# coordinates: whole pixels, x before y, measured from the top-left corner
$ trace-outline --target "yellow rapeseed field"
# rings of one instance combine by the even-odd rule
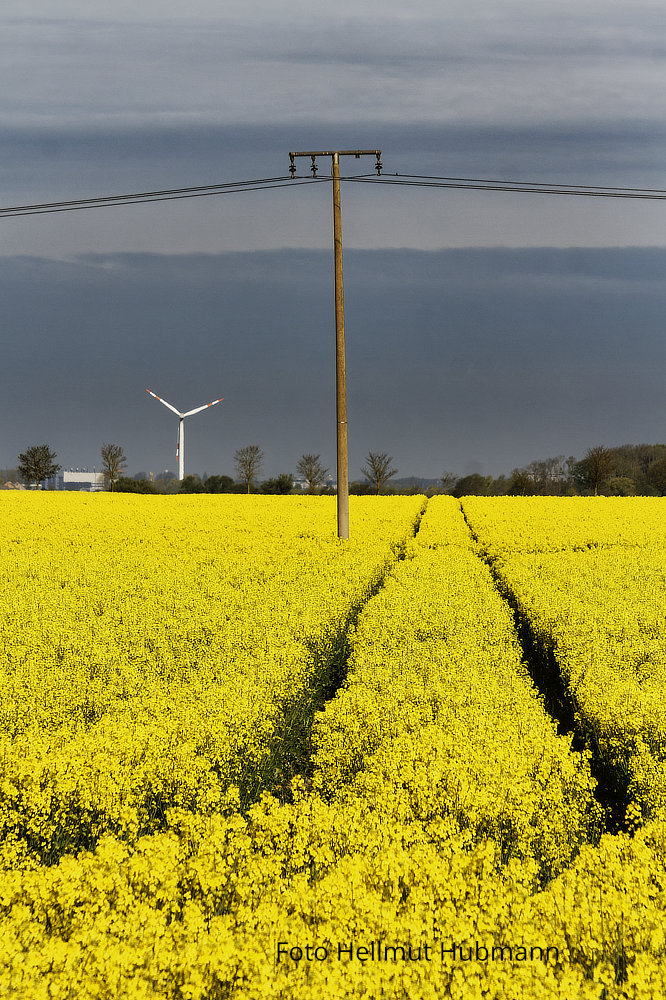
[[[581,726],[607,766],[626,787],[633,818],[655,816],[666,807],[666,533],[666,498],[516,498],[503,502],[465,498],[462,509],[503,584],[513,593],[521,612],[543,645],[554,654]]]
[[[335,539],[335,499],[322,497],[55,495],[3,495],[0,769],[0,999],[229,1000],[384,998],[476,1000],[649,1000],[666,994],[666,817],[661,804],[659,696],[665,638],[663,548],[666,501],[521,498],[351,498],[351,542]],[[575,702],[586,749],[559,733],[533,683],[517,636],[511,601],[550,651]],[[633,805],[625,832],[607,834],[593,772],[599,761],[627,780]]]
[[[404,498],[373,505],[363,498],[352,504],[356,538],[344,546],[335,537],[334,499],[250,497],[158,497],[37,493],[3,496],[1,660],[0,667],[0,754],[5,785],[0,815],[4,853],[51,864],[62,854],[93,845],[105,831],[130,839],[163,826],[165,811],[173,805],[209,813],[231,782],[240,786],[243,801],[289,775],[290,759],[300,753],[311,706],[327,686],[340,638],[413,528],[424,498]]]

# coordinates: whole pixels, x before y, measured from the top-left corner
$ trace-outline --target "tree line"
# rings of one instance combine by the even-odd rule
[[[236,479],[226,475],[213,475],[202,479],[195,475],[188,475],[178,484],[178,493],[204,493],[259,492],[269,494],[288,494],[294,490],[294,475],[289,472],[261,481],[260,473],[265,455],[258,445],[252,444],[237,450],[234,455]],[[303,454],[296,464],[297,474],[305,483],[308,494],[334,494],[335,490],[330,482],[329,470],[323,466],[319,454]],[[397,470],[391,468],[392,458],[385,453],[368,452],[366,464],[362,471],[372,492],[380,493]],[[156,485],[140,477],[134,480],[119,478],[116,490],[121,491],[158,492]]]
[[[460,477],[447,471],[425,488],[422,481],[416,480],[413,485],[400,488],[393,481],[398,472],[393,466],[393,457],[385,452],[368,452],[361,472],[364,478],[350,482],[350,494],[449,493],[458,497],[469,495],[666,495],[666,444],[639,444],[610,448],[600,445],[590,448],[582,459],[561,455],[535,461],[496,478],[475,473]],[[234,453],[235,478],[228,475],[197,476],[188,474],[181,482],[168,474],[153,481],[144,474],[125,476],[127,461],[121,445],[103,444],[101,449],[102,467],[106,488],[118,492],[161,493],[250,493],[287,494],[293,491],[294,477],[290,471],[262,481],[259,477],[265,455],[257,444],[247,445]],[[56,475],[62,467],[55,462],[56,454],[46,444],[29,448],[18,457],[17,476],[28,485],[38,487]],[[296,464],[297,475],[305,482],[308,493],[334,494],[328,471],[321,462],[319,454],[303,454]]]
[[[289,493],[294,483],[292,473],[285,473],[259,483],[258,479],[264,456],[258,445],[248,445],[236,451],[234,456],[236,479],[226,475],[207,476],[203,481],[197,475],[188,475],[181,481],[167,475],[169,485],[176,484],[179,492],[250,492],[258,487],[265,493]],[[112,491],[123,492],[165,492],[166,481],[162,480],[162,490],[154,481],[143,474],[133,477],[125,476],[127,459],[121,446],[114,444],[103,444],[101,449],[102,471],[106,487]],[[18,456],[16,475],[24,484],[38,488],[57,475],[62,467],[55,460],[58,456],[47,444],[30,447]],[[296,464],[297,472],[306,481],[308,492],[315,493],[326,484],[329,472],[322,464],[319,455],[304,454]]]
[[[474,474],[458,478],[447,472],[443,474],[441,482],[444,491],[458,497],[466,495],[568,495],[651,496],[666,495],[666,444],[629,444],[611,448],[600,445],[590,448],[582,459],[562,455],[534,461],[523,467],[514,469],[509,476],[503,475],[496,478]]]

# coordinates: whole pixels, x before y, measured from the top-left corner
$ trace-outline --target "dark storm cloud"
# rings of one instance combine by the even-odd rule
[[[423,168],[445,171],[462,166],[469,172],[475,165],[502,172],[508,165],[541,179],[554,171],[558,177],[583,176],[606,177],[614,172],[617,183],[651,175],[663,178],[666,149],[666,124],[632,120],[613,123],[588,123],[575,125],[505,126],[432,123],[420,126],[359,121],[352,127],[343,122],[252,125],[153,124],[149,126],[126,126],[49,128],[9,127],[3,130],[3,186],[6,191],[10,178],[19,179],[21,171],[53,191],[53,171],[61,184],[74,168],[76,179],[85,176],[88,187],[122,168],[136,176],[183,176],[183,169],[230,180],[286,172],[288,150],[299,148],[337,147],[370,136],[370,147],[381,142],[387,172]],[[349,162],[347,172],[354,172],[357,163]]]
[[[382,148],[385,172],[666,188],[666,132],[662,112],[666,29],[661,4],[647,0],[624,5],[604,1],[442,0],[338,0],[336,7],[293,0],[194,0],[185,7],[174,0],[114,0],[113,7],[90,0],[7,0],[0,18],[1,204],[13,205],[284,175],[291,149]],[[348,185],[343,190],[348,336],[351,464],[357,473],[367,449],[390,450],[403,474],[484,467],[493,473],[547,454],[579,453],[591,444],[662,439],[664,252],[665,239],[664,204]],[[324,184],[190,201],[2,220],[1,290],[3,305],[3,414],[5,466],[29,443],[49,439],[67,465],[95,464],[102,441],[117,440],[125,447],[132,468],[154,470],[173,464],[174,429],[170,415],[144,392],[147,386],[183,408],[224,395],[224,404],[192,419],[188,440],[190,469],[231,472],[234,449],[255,440],[267,451],[266,475],[293,468],[301,451],[321,452],[330,467],[334,459],[330,186]],[[370,162],[345,162],[343,171],[373,170]]]
[[[341,0],[334,7],[287,0],[278,8],[267,0],[193,0],[186,8],[172,0],[147,0],[139,6],[119,0],[111,7],[81,0],[60,0],[57,4],[8,0],[0,17],[0,119],[4,129],[0,200],[6,205],[285,174],[289,149],[382,147],[386,171],[665,187],[666,133],[661,112],[666,29],[660,4],[639,0],[629,7],[600,0],[566,0],[537,4],[520,0],[466,0],[358,3]],[[359,247],[496,245],[662,245],[666,231],[657,214],[642,206],[575,209],[535,202],[528,208],[507,196],[490,199],[451,194],[437,200],[401,191],[388,194],[346,195],[352,210],[346,217],[346,244]],[[276,194],[252,201],[261,208],[253,215],[244,205],[218,202],[108,215],[99,224],[76,218],[4,222],[4,253],[65,256],[90,251],[206,252],[328,245],[327,227],[315,213],[313,195],[295,199]]]
[[[347,339],[351,469],[357,476],[367,449],[390,451],[402,474],[436,475],[445,467],[462,473],[472,461],[495,474],[550,454],[581,454],[591,445],[664,440],[663,395],[666,250],[546,250],[521,251],[350,251],[345,254]],[[102,441],[117,440],[124,446],[132,469],[157,471],[174,463],[175,419],[144,393],[147,386],[180,408],[193,407],[223,394],[224,404],[191,420],[188,438],[189,471],[232,472],[234,449],[257,441],[266,453],[266,475],[291,470],[302,452],[319,451],[328,467],[334,466],[332,261],[326,252],[284,251],[268,253],[174,256],[124,254],[87,256],[69,263],[35,259],[5,259],[1,279],[6,335],[3,394],[4,444],[0,464],[8,467],[29,443],[49,441],[65,465],[95,464]]]
[[[5,206],[287,174],[289,149],[381,147],[385,172],[650,187],[664,187],[666,154],[666,126],[652,128],[643,122],[588,126],[490,127],[434,124],[427,127],[364,122],[353,128],[343,125],[244,126],[156,125],[149,127],[43,129],[22,127],[6,130],[1,172]],[[431,248],[472,245],[662,245],[666,237],[662,205],[636,202],[599,202],[491,194],[345,187],[343,218],[346,246]],[[324,187],[312,192],[302,187],[250,195],[242,194],[184,202],[1,221],[4,252],[68,257],[75,253],[105,250],[183,252],[330,245],[330,194]],[[342,173],[374,169],[372,157],[361,162],[344,160]]]

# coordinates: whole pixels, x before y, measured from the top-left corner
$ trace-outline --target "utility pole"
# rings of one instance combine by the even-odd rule
[[[338,538],[349,539],[348,447],[347,440],[347,417],[343,282],[341,208],[339,163],[340,156],[351,155],[358,159],[365,155],[375,156],[377,174],[381,176],[381,150],[331,150],[317,151],[289,152],[291,178],[295,178],[295,157],[308,156],[311,160],[311,170],[313,177],[317,176],[317,157],[332,157],[333,203],[333,226],[335,269],[336,368],[337,471],[337,516]]]

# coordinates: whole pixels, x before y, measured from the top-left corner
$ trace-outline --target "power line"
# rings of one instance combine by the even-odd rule
[[[229,182],[225,184],[204,185],[139,192],[135,192],[118,195],[100,196],[92,198],[30,205],[23,205],[0,209],[0,211],[9,211],[29,209],[36,209],[79,205],[103,201],[107,202],[118,201],[123,199],[173,195],[191,192],[201,192],[238,187],[247,184],[264,183],[285,180],[286,176],[271,178],[265,178],[249,181]]]
[[[103,208],[203,197],[224,194],[243,193],[247,192],[294,186],[294,182],[286,174],[285,176],[219,184],[140,192],[128,194],[101,196],[93,198],[15,206],[0,208],[0,217],[6,218]],[[296,184],[313,182],[309,177],[295,182]],[[329,180],[322,177],[319,182]]]
[[[431,181],[439,181],[473,183],[489,183],[501,185],[508,184],[523,186],[536,186],[550,188],[569,188],[587,190],[617,191],[643,193],[653,193],[666,194],[666,189],[641,188],[616,185],[611,186],[572,184],[568,184],[557,182],[547,182],[519,181],[482,178],[469,178],[425,175],[405,174],[405,175],[397,173],[389,176],[406,177]],[[374,177],[373,173],[362,176]]]
[[[4,207],[0,208],[0,218],[7,218],[85,210],[96,208],[108,208],[238,193],[243,193],[331,182],[333,177],[297,175],[293,178],[282,176],[232,182],[102,196],[91,198]],[[517,181],[479,178],[447,177],[395,173],[397,174],[377,176],[373,174],[344,176],[339,179],[344,182],[442,189],[501,191],[515,193],[560,195],[565,196],[616,198],[639,200],[666,200],[666,189],[656,189],[620,186],[600,186],[551,182]]]
[[[609,187],[552,183],[489,180],[472,178],[447,178],[429,177],[425,175],[411,175],[396,174],[377,177],[370,175],[341,178],[343,181],[416,187],[464,190],[482,190],[532,194],[554,194],[566,196],[619,198],[645,200],[666,200],[666,190],[623,187]]]

